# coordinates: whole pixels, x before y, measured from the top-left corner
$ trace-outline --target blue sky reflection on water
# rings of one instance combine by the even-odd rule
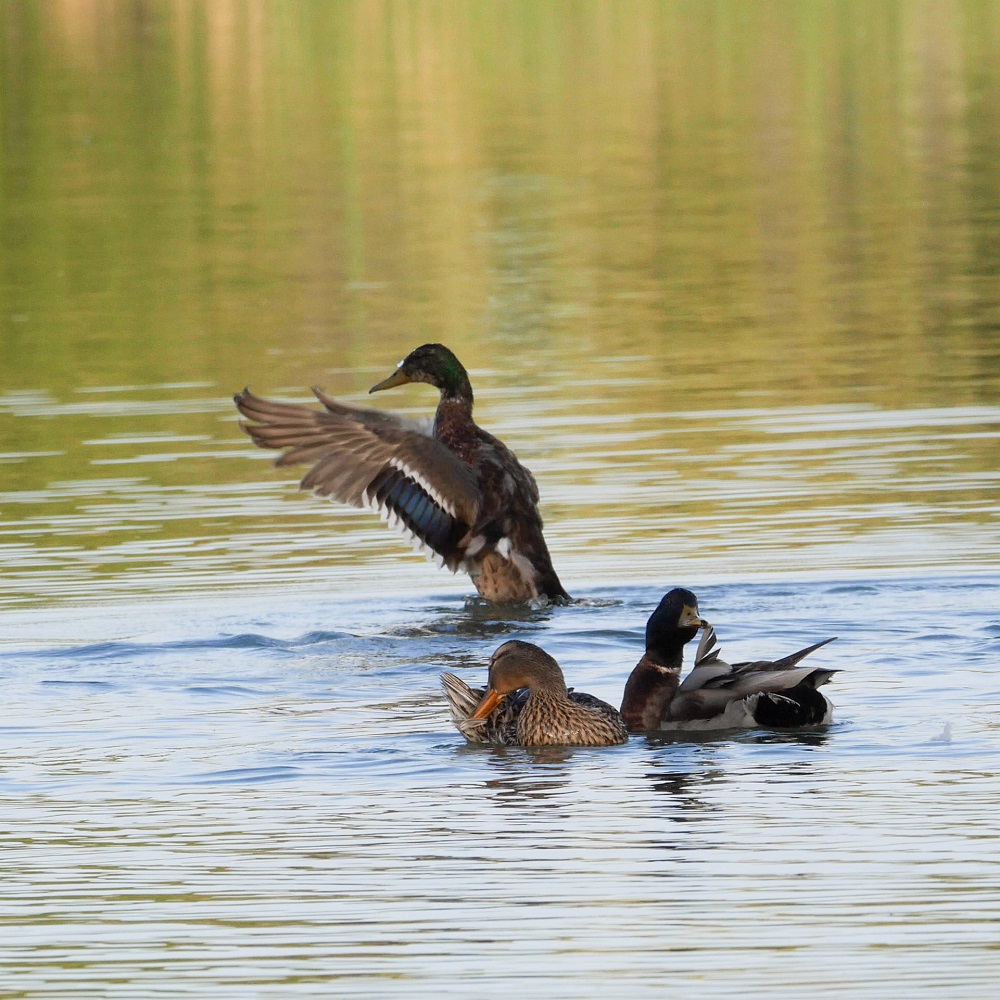
[[[988,996],[996,910],[993,670],[999,638],[991,601],[995,578],[717,584],[698,589],[731,654],[781,653],[829,631],[841,636],[822,658],[843,670],[831,686],[838,720],[825,731],[635,739],[612,750],[492,750],[467,747],[450,727],[436,681],[442,666],[481,679],[489,651],[509,634],[530,638],[553,652],[576,684],[613,700],[641,647],[642,624],[658,593],[642,586],[588,596],[592,603],[503,620],[447,596],[404,598],[392,607],[325,599],[161,604],[131,610],[132,639],[59,646],[77,612],[64,611],[47,645],[2,655],[9,705],[2,790],[9,814],[6,969],[45,996],[59,984],[81,994],[124,968],[136,993],[179,981],[191,989],[235,989],[249,969],[262,990],[297,988],[429,994],[444,985],[496,989],[509,980],[511,954],[530,983],[566,996],[594,985],[652,996],[668,972],[706,996],[768,986],[881,995],[901,972],[916,991]],[[981,956],[957,976],[940,974],[954,950]],[[68,985],[56,970],[82,950],[89,962]],[[32,918],[42,897],[48,921]],[[53,943],[52,921],[68,930]]]

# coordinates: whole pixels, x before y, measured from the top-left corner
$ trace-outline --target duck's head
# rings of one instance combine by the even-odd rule
[[[496,649],[490,660],[487,691],[472,715],[472,719],[486,718],[497,706],[505,695],[523,688],[531,690],[543,690],[565,696],[567,691],[563,673],[554,658],[535,644],[511,639]]]
[[[472,399],[472,391],[467,372],[452,351],[440,344],[426,344],[415,349],[400,362],[394,372],[371,388],[370,393],[414,382],[424,382],[435,386],[441,390],[442,397],[454,397]]]
[[[689,589],[675,588],[666,593],[648,620],[646,630],[646,653],[663,663],[669,663],[680,657],[684,645],[693,639],[699,630],[709,624],[701,617],[696,596]]]

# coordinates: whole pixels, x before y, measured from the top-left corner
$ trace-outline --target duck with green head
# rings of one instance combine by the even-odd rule
[[[819,690],[837,671],[833,669],[800,667],[800,660],[835,639],[829,638],[775,660],[758,660],[730,664],[720,659],[713,626],[701,617],[696,596],[689,590],[677,587],[666,594],[647,622],[645,652],[626,682],[620,711],[629,732],[665,730],[706,730],[755,727],[794,728],[826,724],[832,719],[832,705]],[[696,653],[694,667],[681,682],[683,648],[700,630],[704,630]]]
[[[569,599],[556,574],[542,531],[538,490],[533,476],[503,443],[473,421],[473,393],[466,369],[446,346],[428,343],[412,351],[389,376],[371,388],[371,393],[419,381],[439,388],[440,398],[431,430],[389,412],[349,406],[313,389],[324,410],[263,399],[246,390],[233,397],[240,412],[253,423],[240,424],[258,446],[283,450],[275,465],[311,464],[299,487],[333,500],[374,511],[441,566],[468,573],[482,598],[501,603],[541,599],[561,601]]]

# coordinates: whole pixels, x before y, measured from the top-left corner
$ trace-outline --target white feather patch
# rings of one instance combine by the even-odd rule
[[[486,541],[485,536],[481,535],[475,535],[469,542],[465,549],[464,554],[466,558],[472,557],[479,553],[484,546]]]
[[[398,458],[392,458],[389,462],[390,466],[400,471],[406,476],[419,485],[424,491],[438,506],[453,517],[457,518],[457,512],[454,506],[440,493],[417,471]]]
[[[679,675],[682,669],[681,665],[673,667],[657,663],[647,659],[647,666],[662,674],[674,674]]]
[[[531,589],[532,593],[532,597],[538,597],[537,585],[538,575],[533,565],[529,559],[516,550],[512,550],[511,556],[511,560],[521,574],[523,579]]]
[[[424,555],[429,560],[440,568],[448,568],[453,573],[458,573],[458,568],[447,567],[443,555],[430,547],[426,542],[412,531],[399,515],[383,504],[380,504],[365,490],[360,497],[361,504],[379,516],[380,520],[390,528],[402,535],[411,545],[414,551]],[[315,495],[324,499],[330,499],[329,496],[314,490]]]

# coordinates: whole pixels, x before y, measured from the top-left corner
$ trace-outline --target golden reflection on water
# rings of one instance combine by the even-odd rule
[[[999,18],[992,4],[722,4],[703,11],[682,3],[539,5],[530,2],[458,4],[444,18],[433,4],[353,3],[271,6],[231,2],[142,4],[135,16],[68,0],[7,6],[1,35],[8,90],[3,221],[5,388],[49,386],[63,397],[82,386],[187,380],[304,386],[331,367],[349,371],[399,356],[419,342],[437,338],[477,361],[517,354],[508,370],[541,365],[592,377],[596,358],[643,356],[661,383],[657,407],[699,382],[722,396],[752,390],[795,404],[838,402],[858,391],[881,406],[982,401],[995,386],[998,247],[989,230],[1000,192],[996,171]]]

